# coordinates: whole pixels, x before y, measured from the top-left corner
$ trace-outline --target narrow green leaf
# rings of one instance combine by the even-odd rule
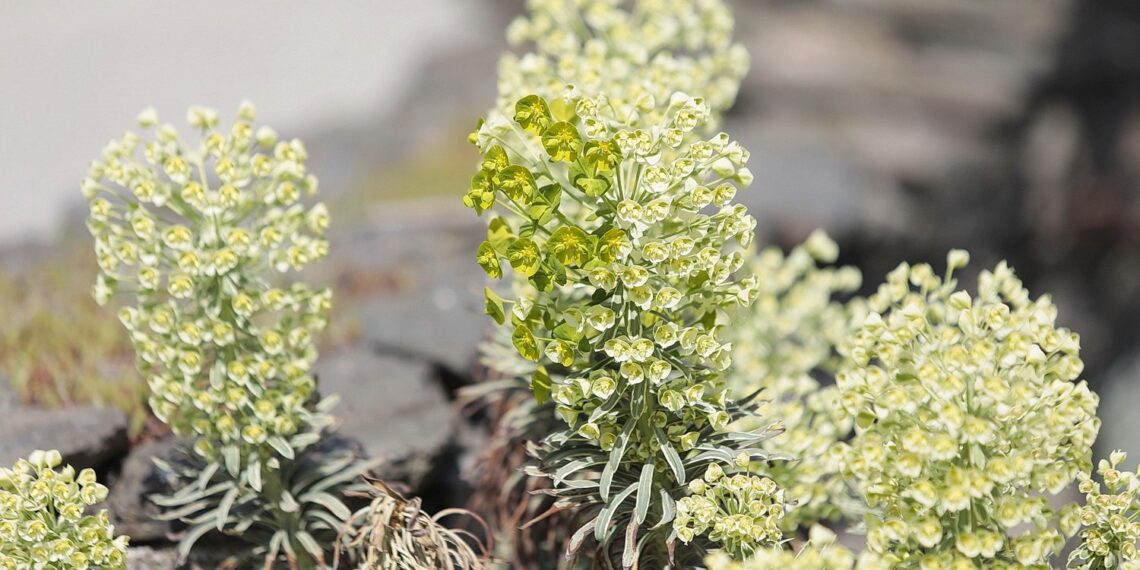
[[[616,496],[613,501],[601,510],[595,522],[595,538],[601,542],[604,538],[605,534],[616,511],[628,497],[634,493],[638,486],[636,482],[627,487]]]
[[[226,493],[221,500],[217,509],[216,520],[216,530],[222,531],[228,518],[229,512],[238,494],[238,489],[235,487]]]
[[[283,438],[276,436],[267,439],[267,443],[279,454],[286,459],[291,460],[295,458],[294,450]]]
[[[639,524],[631,520],[627,526],[625,536],[625,541],[623,549],[622,560],[623,569],[628,570],[633,567],[638,557],[639,549],[636,543]]]
[[[290,445],[295,449],[299,450],[304,449],[316,443],[320,440],[320,435],[315,432],[304,432],[306,433],[301,433],[294,436],[290,439]]]
[[[662,451],[678,485],[683,485],[687,483],[685,471],[683,463],[678,453],[672,446],[664,432],[659,428],[655,428],[655,434],[660,445]]]
[[[230,475],[236,478],[239,474],[240,470],[240,450],[235,446],[231,445],[222,448],[222,453],[226,468]]]
[[[565,555],[568,559],[573,556],[581,546],[586,537],[593,530],[596,520],[596,519],[588,522],[581,526],[571,537],[567,544]]]
[[[250,463],[247,470],[248,481],[251,487],[256,491],[260,492],[262,488],[261,465],[260,461],[255,458],[253,458]]]
[[[301,496],[300,500],[304,502],[311,502],[319,504],[323,506],[336,516],[342,520],[347,520],[351,515],[350,509],[341,501],[329,493],[323,492],[307,493]]]
[[[297,539],[300,544],[308,553],[312,555],[314,559],[323,564],[324,556],[324,552],[318,543],[308,532],[302,531],[298,531],[296,535]]]
[[[632,431],[633,422],[629,422],[623,430],[619,437],[617,442],[611,450],[607,463],[603,470],[600,481],[599,491],[603,500],[608,501],[613,478],[623,458],[625,449]]]
[[[643,524],[647,516],[652,492],[652,487],[654,472],[653,464],[649,463],[643,466],[639,480],[637,493],[635,501],[635,519],[638,525]]]
[[[662,508],[662,515],[658,524],[653,527],[654,529],[659,528],[672,522],[676,515],[676,503],[672,496],[664,489],[660,489],[659,492]]]
[[[279,503],[280,508],[287,513],[293,513],[299,511],[300,505],[289,491],[283,491]]]
[[[210,462],[202,471],[199,475],[196,481],[197,487],[202,488],[206,487],[208,483],[221,467],[221,465],[216,462]]]
[[[197,541],[205,534],[214,528],[208,524],[199,524],[188,529],[183,535],[179,543],[177,550],[180,561],[184,563],[189,553]]]

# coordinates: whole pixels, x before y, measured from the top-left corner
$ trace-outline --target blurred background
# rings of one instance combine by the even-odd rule
[[[160,427],[148,419],[129,347],[111,310],[97,308],[87,294],[95,272],[78,186],[89,161],[148,104],[177,125],[191,103],[215,107],[231,118],[243,98],[259,105],[259,121],[305,141],[333,217],[332,254],[311,276],[336,288],[336,315],[319,365],[323,389],[343,394],[344,431],[361,440],[372,454],[391,458],[389,475],[441,504],[462,491],[455,476],[481,438],[477,425],[453,410],[454,391],[477,375],[473,357],[488,320],[481,313],[482,274],[472,259],[484,223],[459,205],[477,158],[464,136],[494,99],[496,68],[507,22],[523,8],[521,0],[353,0],[335,4],[211,0],[178,10],[141,0],[75,3],[0,1],[0,377],[0,465],[54,437],[73,447],[70,454],[110,472],[117,515],[140,544],[163,531],[130,509],[144,456],[164,444]],[[841,244],[842,262],[859,266],[869,291],[900,261],[941,263],[952,246],[972,250],[975,270],[1007,258],[1034,294],[1053,295],[1063,324],[1081,333],[1086,378],[1102,394],[1102,451],[1120,447],[1140,453],[1140,164],[1140,4],[1132,0],[730,0],[753,65],[724,127],[752,151],[753,188],[740,196],[760,220],[761,241],[790,247],[821,226]]]

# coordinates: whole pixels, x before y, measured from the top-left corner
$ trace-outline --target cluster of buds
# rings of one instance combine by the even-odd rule
[[[487,240],[479,248],[478,261],[491,277],[500,278],[508,266],[518,275],[515,299],[506,301],[488,289],[487,310],[502,324],[509,318],[514,345],[523,357],[542,363],[531,384],[541,400],[548,396],[558,404],[557,412],[576,432],[608,450],[631,424],[626,453],[641,462],[661,457],[663,447],[684,451],[693,448],[702,429],[723,430],[730,421],[723,375],[731,361],[731,346],[720,339],[719,312],[752,302],[755,280],[736,281],[732,276],[743,264],[742,252],[728,250],[733,241],[745,246],[752,240],[755,221],[742,206],[731,203],[738,188],[752,181],[744,165],[749,153],[725,135],[688,143],[685,136],[708,118],[708,106],[698,99],[677,95],[664,114],[667,122],[654,129],[593,130],[585,126],[600,102],[587,98],[550,105],[537,95],[519,100],[512,124],[487,122],[475,135],[484,159],[464,203],[480,212],[497,206],[510,215],[492,219]],[[566,372],[551,376],[546,367]]]
[[[10,469],[0,468],[0,568],[5,570],[74,569],[100,568],[106,570],[126,568],[127,536],[115,537],[106,509],[90,516],[86,514],[87,508],[106,500],[108,489],[97,482],[94,470],[87,468],[78,473],[70,466],[55,470],[63,462],[58,451],[34,451],[27,460],[21,459]]]
[[[720,466],[714,463],[708,466],[702,478],[695,479],[688,484],[690,495],[679,500],[676,507],[677,513],[673,523],[674,530],[681,541],[687,543],[699,535],[704,535],[721,545],[723,551],[740,560],[779,541],[782,535],[779,526],[780,520],[785,514],[784,491],[770,479],[742,473],[727,476]]]
[[[708,556],[705,561],[708,570],[852,570],[856,563],[856,557],[850,550],[837,543],[835,533],[823,526],[815,525],[809,529],[809,541],[795,551],[780,547],[764,549],[743,560],[735,560],[725,552],[719,551]],[[859,570],[880,570],[872,565],[862,564]]]
[[[613,0],[529,0],[527,14],[518,17],[508,28],[508,39],[513,45],[533,44],[535,50],[520,57],[508,52],[499,65],[499,110],[508,115],[516,100],[531,93],[553,99],[569,87],[587,95],[607,95],[616,116],[626,122],[647,126],[662,122],[661,105],[676,92],[698,93],[706,98],[717,116],[732,104],[750,62],[745,48],[731,41],[734,23],[730,10],[722,0],[634,0],[629,7]]]
[[[317,193],[317,180],[305,169],[306,152],[299,140],[283,141],[267,126],[255,131],[253,106],[244,103],[232,128],[220,129],[216,111],[192,107],[187,120],[201,138],[195,146],[185,143],[172,125],[159,123],[152,109],[139,115],[140,127],[154,129],[154,140],[145,142],[132,132],[110,143],[91,167],[82,187],[90,206],[89,224],[101,270],[93,293],[102,305],[116,292],[129,293],[135,300],[119,313],[136,349],[138,365],[150,383],[152,411],[178,435],[196,440],[195,450],[210,461],[223,456],[230,470],[276,456],[289,457],[312,436],[306,429],[327,420],[309,409],[316,386],[310,370],[316,358],[313,336],[325,327],[331,293],[297,284],[279,289],[266,276],[298,269],[328,253],[324,234],[330,218],[323,204],[306,205],[304,199]]]
[[[1047,297],[1034,301],[1005,263],[979,276],[977,297],[956,289],[952,271],[967,264],[968,254],[955,250],[949,254],[946,276],[940,279],[928,265],[901,265],[868,301],[870,311],[859,330],[839,348],[846,358],[837,376],[841,403],[856,420],[856,436],[836,449],[842,456],[845,476],[855,482],[873,514],[868,517],[868,549],[895,568],[955,567],[959,564],[981,562],[985,567],[1043,565],[1064,543],[1045,495],[1059,493],[1091,466],[1091,446],[1098,432],[1097,398],[1083,382],[1073,382],[1082,371],[1077,334],[1055,326],[1056,310]]]
[[[820,520],[839,520],[853,500],[840,474],[841,462],[830,450],[852,432],[853,419],[838,402],[838,390],[833,386],[822,387],[817,375],[832,375],[838,363],[836,346],[852,332],[854,322],[861,320],[865,307],[859,298],[843,304],[835,299],[836,295],[849,294],[859,288],[862,276],[854,267],[825,267],[837,259],[838,246],[819,230],[785,256],[778,248],[767,248],[748,261],[747,268],[756,278],[758,297],[730,332],[734,348],[733,363],[728,380],[732,393],[737,399],[759,392],[761,400],[756,416],[746,417],[737,427],[744,431],[759,427],[773,418],[783,423],[785,433],[763,442],[763,448],[771,453],[794,458],[790,461],[773,462],[762,467],[764,473],[785,487],[790,509],[783,521],[785,533],[811,526]]]
[[[1124,570],[1140,570],[1140,556],[1137,551],[1137,544],[1140,540],[1140,492],[1140,481],[1135,472],[1122,471],[1118,468],[1126,459],[1125,452],[1115,451],[1107,460],[1101,459],[1097,471],[1103,481],[1103,485],[1082,472],[1078,489],[1085,494],[1085,506],[1072,506],[1071,517],[1077,519],[1069,524],[1070,528],[1079,524],[1084,528],[1080,531],[1081,545],[1069,556],[1069,568],[1075,570],[1092,570],[1106,568],[1118,568]]]

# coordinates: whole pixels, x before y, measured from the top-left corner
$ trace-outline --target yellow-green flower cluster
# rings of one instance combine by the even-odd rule
[[[1118,568],[1124,570],[1140,570],[1140,556],[1137,552],[1137,545],[1140,539],[1140,481],[1135,472],[1122,471],[1118,467],[1127,459],[1124,452],[1116,451],[1106,460],[1100,460],[1097,471],[1103,481],[1103,486],[1085,473],[1081,473],[1079,488],[1086,498],[1085,505],[1081,507],[1074,505],[1069,515],[1076,520],[1069,521],[1070,528],[1079,524],[1084,528],[1080,531],[1081,545],[1070,555],[1068,568],[1076,570],[1093,570],[1109,568]]]
[[[733,395],[739,400],[760,390],[758,413],[739,422],[743,432],[774,419],[783,422],[786,432],[761,444],[765,451],[793,458],[793,462],[774,462],[763,466],[763,472],[786,488],[789,511],[782,523],[786,532],[811,527],[815,521],[840,518],[842,507],[853,502],[839,472],[842,464],[829,450],[852,431],[853,419],[838,402],[838,391],[835,386],[822,387],[816,375],[822,373],[833,374],[837,359],[835,347],[853,331],[852,323],[861,317],[864,305],[858,300],[845,304],[835,300],[835,295],[855,292],[862,280],[855,267],[821,267],[836,260],[839,248],[819,230],[785,256],[778,248],[767,248],[748,261],[747,268],[756,278],[758,290],[756,302],[744,312],[741,321],[729,330],[734,347],[733,364],[728,376]]]
[[[726,552],[718,551],[711,554],[705,559],[707,570],[851,570],[855,567],[856,559],[851,551],[836,542],[836,534],[824,527],[816,525],[809,530],[809,541],[796,552],[781,546],[759,550],[750,557],[743,560],[735,560]]]
[[[140,126],[154,129],[154,140],[144,142],[132,132],[110,143],[91,167],[82,187],[90,205],[89,225],[101,270],[95,289],[96,300],[104,304],[116,291],[130,294],[135,301],[120,311],[120,319],[129,331],[137,353],[139,369],[149,378],[152,411],[179,435],[198,439],[195,449],[209,460],[225,453],[230,470],[252,450],[261,456],[292,455],[290,438],[318,420],[305,406],[316,390],[310,370],[316,356],[312,337],[325,327],[331,293],[296,284],[279,289],[268,275],[296,270],[327,254],[328,211],[322,204],[308,205],[304,200],[317,192],[317,180],[305,170],[306,151],[299,140],[280,140],[268,126],[254,130],[254,108],[244,103],[233,126],[222,130],[216,111],[192,107],[187,119],[201,139],[195,144],[186,143],[171,124],[159,124],[152,109],[139,115]]]
[[[686,544],[703,535],[718,543],[724,551],[739,559],[752,555],[759,548],[778,542],[782,536],[778,523],[785,513],[784,491],[771,479],[741,473],[726,475],[720,466],[714,463],[708,466],[702,478],[692,480],[688,485],[691,495],[681,498],[677,503],[673,528],[680,540]]]
[[[105,570],[125,568],[128,538],[124,536],[115,538],[106,509],[90,516],[85,513],[88,508],[106,499],[108,493],[107,488],[97,482],[93,469],[85,469],[77,473],[70,465],[56,471],[62,460],[59,451],[34,451],[27,460],[21,459],[10,469],[0,468],[0,568],[7,570],[74,569],[101,568]]]
[[[709,107],[703,101],[678,94],[663,113],[667,120],[653,129],[591,129],[588,121],[604,101],[588,98],[552,103],[534,95],[519,100],[512,124],[486,122],[475,137],[485,159],[464,202],[480,212],[496,206],[509,215],[492,219],[487,240],[479,248],[478,261],[490,276],[500,279],[506,266],[517,274],[516,298],[506,303],[488,289],[488,310],[500,323],[509,317],[515,345],[521,355],[567,374],[550,376],[541,367],[532,386],[541,399],[548,395],[558,404],[557,413],[580,435],[609,450],[629,423],[638,424],[630,432],[626,455],[639,460],[658,457],[663,444],[684,452],[694,447],[703,428],[722,430],[730,422],[723,373],[731,361],[731,346],[720,339],[724,310],[751,302],[755,289],[754,278],[738,281],[732,276],[743,264],[743,255],[731,245],[750,243],[756,223],[743,206],[731,204],[738,187],[748,185],[747,151],[724,135],[688,143],[685,136],[709,118]]]
[[[1056,310],[1047,297],[1032,300],[1020,281],[1004,263],[979,275],[977,297],[956,289],[953,271],[969,261],[966,252],[952,251],[945,278],[939,278],[929,265],[900,265],[868,301],[870,311],[858,332],[839,348],[846,358],[837,376],[842,405],[856,418],[856,437],[836,451],[842,454],[845,475],[857,483],[872,512],[867,518],[869,551],[881,556],[892,568],[1042,567],[1064,542],[1061,533],[1050,526],[1056,519],[1044,495],[1059,492],[1091,466],[1090,449],[1098,431],[1097,398],[1083,382],[1073,382],[1082,371],[1077,334],[1055,326]]]
[[[517,18],[508,29],[508,40],[514,45],[533,44],[534,51],[521,56],[507,53],[499,65],[499,111],[509,116],[516,100],[533,93],[552,100],[568,91],[590,96],[607,95],[614,116],[627,123],[649,126],[663,121],[662,106],[676,92],[699,94],[707,99],[716,116],[732,105],[749,62],[747,50],[732,41],[734,23],[730,9],[720,0],[529,0],[527,13]]]

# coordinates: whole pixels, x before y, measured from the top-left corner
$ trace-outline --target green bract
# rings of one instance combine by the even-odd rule
[[[1098,431],[1097,398],[1082,381],[1073,383],[1083,368],[1076,334],[1054,325],[1056,310],[1047,297],[1034,301],[1005,263],[980,275],[977,298],[955,288],[952,272],[966,263],[966,252],[950,253],[946,278],[939,278],[928,265],[900,266],[868,301],[870,311],[859,330],[840,347],[846,359],[837,376],[841,403],[856,419],[856,437],[836,449],[842,457],[844,474],[855,482],[873,513],[867,517],[869,551],[896,568],[956,567],[981,561],[985,567],[1042,567],[1065,541],[1049,523],[1055,519],[1044,494],[1060,492],[1091,466],[1090,449]]]
[[[125,569],[128,537],[115,537],[106,509],[90,516],[86,514],[89,507],[106,500],[108,489],[97,482],[93,469],[85,469],[78,473],[70,466],[55,471],[62,461],[59,451],[34,451],[27,460],[21,459],[10,469],[0,468],[0,568],[8,570],[59,569]]]
[[[504,266],[513,268],[514,293],[507,299],[488,293],[487,312],[507,327],[519,355],[538,364],[529,382],[540,403],[549,398],[567,429],[546,436],[535,473],[554,478],[556,491],[595,515],[569,543],[573,552],[591,530],[602,551],[626,527],[623,561],[664,557],[675,537],[667,531],[691,474],[704,472],[710,463],[731,464],[739,458],[768,458],[757,444],[776,432],[732,434],[725,427],[743,415],[727,392],[724,373],[731,361],[732,346],[720,338],[731,313],[753,301],[757,285],[753,276],[739,281],[733,276],[743,264],[742,248],[752,241],[755,222],[743,206],[730,203],[738,187],[750,183],[746,150],[722,134],[703,140],[694,134],[711,116],[705,101],[675,93],[660,114],[663,123],[645,129],[616,120],[605,97],[561,99],[555,104],[535,95],[517,101],[514,122],[491,117],[473,137],[485,156],[465,203],[480,212],[489,194],[495,213],[477,257],[490,276],[498,279]],[[710,527],[688,533],[686,544],[698,534],[711,543],[730,541],[741,552],[773,542],[777,535],[756,535],[746,544]],[[636,529],[649,520],[656,525],[639,536]],[[534,196],[545,196],[543,209],[533,209]],[[572,110],[557,122],[554,109]],[[599,479],[579,479],[592,471]]]
[[[654,428],[665,430],[669,444],[682,452],[692,448],[698,431],[709,425],[721,430],[727,421],[723,373],[730,361],[731,348],[719,339],[724,311],[749,303],[756,292],[754,279],[737,282],[730,277],[742,265],[742,254],[728,247],[734,242],[748,245],[756,222],[742,207],[723,202],[710,212],[706,210],[718,186],[740,184],[748,175],[743,165],[748,153],[722,135],[707,141],[675,144],[644,131],[618,130],[612,136],[623,148],[623,161],[611,172],[601,172],[576,159],[569,164],[533,151],[543,143],[524,131],[487,123],[479,134],[482,149],[506,149],[512,164],[498,171],[484,169],[479,176],[490,181],[489,190],[508,216],[496,218],[487,241],[480,246],[479,261],[493,278],[500,275],[498,268],[508,264],[526,279],[519,294],[509,304],[514,343],[524,357],[569,371],[551,390],[567,423],[608,451],[624,428],[622,410],[635,400],[649,426],[629,434],[628,453],[643,458],[659,456]],[[516,177],[556,186],[563,195],[561,203],[540,219],[528,215],[510,185]],[[689,113],[707,117],[707,108],[698,100],[678,97],[661,132],[677,128],[679,118]],[[581,175],[608,179],[612,191],[592,197],[568,182]],[[592,101],[580,100],[578,108],[590,107]]]

